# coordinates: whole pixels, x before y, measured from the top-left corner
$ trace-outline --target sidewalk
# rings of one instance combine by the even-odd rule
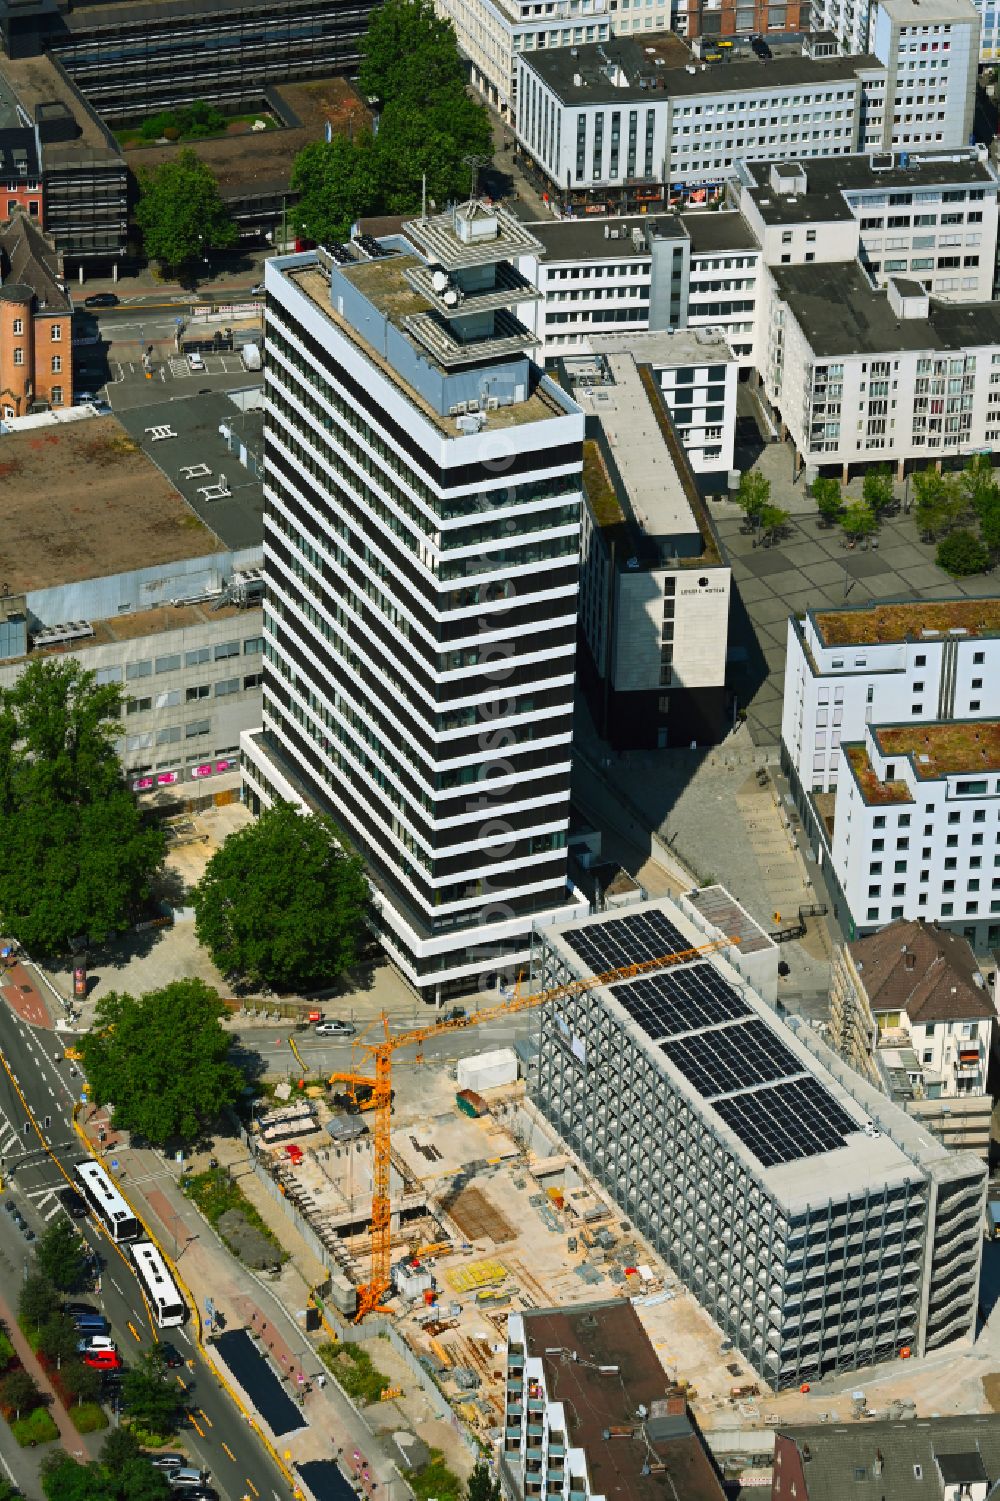
[[[181,1189],[171,1167],[152,1149],[117,1149],[121,1185],[174,1262],[200,1312],[209,1298],[228,1331],[243,1328],[258,1337],[276,1372],[294,1397],[302,1390],[304,1427],[273,1442],[291,1466],[333,1460],[341,1449],[361,1450],[375,1482],[389,1485],[399,1478],[391,1457],[353,1405],[327,1375],[314,1344],[293,1315],[307,1307],[310,1286],[293,1260],[287,1261],[279,1277],[266,1281],[234,1259]],[[318,1280],[327,1274],[282,1215],[280,1226],[281,1241],[301,1265],[314,1264]],[[276,1208],[250,1171],[240,1175],[240,1187],[266,1220],[273,1218]],[[236,1173],[249,1160],[241,1142],[224,1139],[213,1149],[221,1165],[231,1165]],[[231,1390],[236,1382],[210,1342],[204,1351]],[[99,1119],[97,1115],[83,1127],[95,1146]],[[240,1392],[243,1407],[252,1413],[251,1402]],[[195,1169],[208,1165],[194,1158]]]
[[[59,1431],[60,1440],[67,1452],[77,1459],[86,1460],[94,1457],[96,1450],[92,1452],[86,1448],[86,1440],[78,1433],[69,1416],[61,1404],[40,1362],[17,1324],[15,1312],[0,1292],[0,1318],[6,1326],[8,1335],[18,1357],[25,1369],[49,1400],[48,1410]]]

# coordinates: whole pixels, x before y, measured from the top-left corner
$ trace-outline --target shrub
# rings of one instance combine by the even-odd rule
[[[45,1406],[39,1406],[28,1416],[11,1423],[11,1430],[18,1444],[22,1447],[31,1447],[40,1443],[48,1443],[57,1439],[59,1435],[57,1426]]]
[[[939,543],[936,552],[936,561],[939,567],[954,577],[964,577],[983,572],[990,566],[990,553],[988,548],[977,536],[967,529],[959,529],[952,532]]]
[[[78,1432],[85,1433],[100,1431],[108,1427],[108,1418],[102,1407],[97,1402],[86,1402],[81,1404],[72,1406],[69,1411],[71,1419]]]
[[[326,1343],[319,1347],[318,1353],[344,1391],[357,1402],[372,1404],[379,1401],[383,1390],[391,1385],[389,1379],[377,1368],[364,1347],[350,1342]]]

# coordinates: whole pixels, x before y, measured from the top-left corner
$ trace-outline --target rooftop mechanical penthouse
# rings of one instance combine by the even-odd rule
[[[285,796],[329,811],[369,862],[386,950],[425,999],[482,986],[526,956],[532,921],[573,916],[583,905],[567,888],[566,855],[579,558],[583,414],[528,356],[534,340],[515,316],[518,305],[538,295],[511,262],[538,244],[514,218],[473,201],[453,213],[408,224],[403,237],[270,260],[267,267],[265,477],[265,671],[263,731],[244,738],[244,784],[254,806]]]

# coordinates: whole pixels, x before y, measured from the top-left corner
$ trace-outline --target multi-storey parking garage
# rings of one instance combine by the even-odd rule
[[[528,1088],[544,1115],[760,1374],[776,1387],[897,1357],[903,1350],[921,1353],[970,1334],[974,1326],[986,1171],[976,1156],[949,1151],[841,1063],[805,1028],[784,1024],[719,952],[550,1003],[541,1014],[539,1056]],[[536,933],[535,986],[554,985],[687,949],[703,940],[677,907],[665,901]]]

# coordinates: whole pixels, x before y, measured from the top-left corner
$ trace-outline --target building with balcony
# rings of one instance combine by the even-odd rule
[[[539,1052],[527,1078],[528,1094],[582,1166],[698,1299],[728,1340],[777,1389],[896,1358],[902,1350],[923,1354],[974,1334],[987,1174],[985,1164],[971,1152],[951,1152],[796,1019],[783,1023],[720,951],[687,957],[649,973],[552,1001],[539,1014]],[[662,900],[537,932],[531,979],[535,989],[605,973],[616,967],[677,955],[704,942],[704,933],[673,902]],[[740,953],[752,928],[748,918],[734,937]]]
[[[613,1301],[554,1309],[531,1309],[509,1315],[507,1333],[505,1422],[500,1477],[509,1501],[584,1501],[623,1493],[636,1501],[658,1501],[667,1491],[686,1501],[723,1501],[725,1493],[717,1470],[688,1413],[684,1398],[670,1394],[674,1389],[634,1308],[629,1302]]]
[[[832,964],[830,1025],[833,1044],[852,1066],[865,1073],[900,1105],[934,1131],[949,1147],[988,1154],[993,1100],[987,1086],[997,1012],[968,941],[936,924],[897,919],[875,934],[837,947]]]
[[[850,938],[863,936],[898,918],[934,920],[963,935],[979,953],[1000,944],[1000,723],[995,718],[941,722],[866,725],[861,739],[840,741],[838,784],[830,832],[824,850],[827,883],[835,893],[839,920]]]
[[[330,812],[368,862],[386,950],[421,996],[433,1000],[452,990],[485,988],[527,958],[533,921],[576,914],[587,905],[567,886],[567,840],[579,566],[583,412],[529,357],[533,341],[515,310],[538,295],[512,265],[536,243],[516,218],[473,202],[450,214],[409,223],[401,236],[270,260],[266,269],[265,572],[267,584],[263,727],[243,743],[245,793],[257,807],[280,795]]]

